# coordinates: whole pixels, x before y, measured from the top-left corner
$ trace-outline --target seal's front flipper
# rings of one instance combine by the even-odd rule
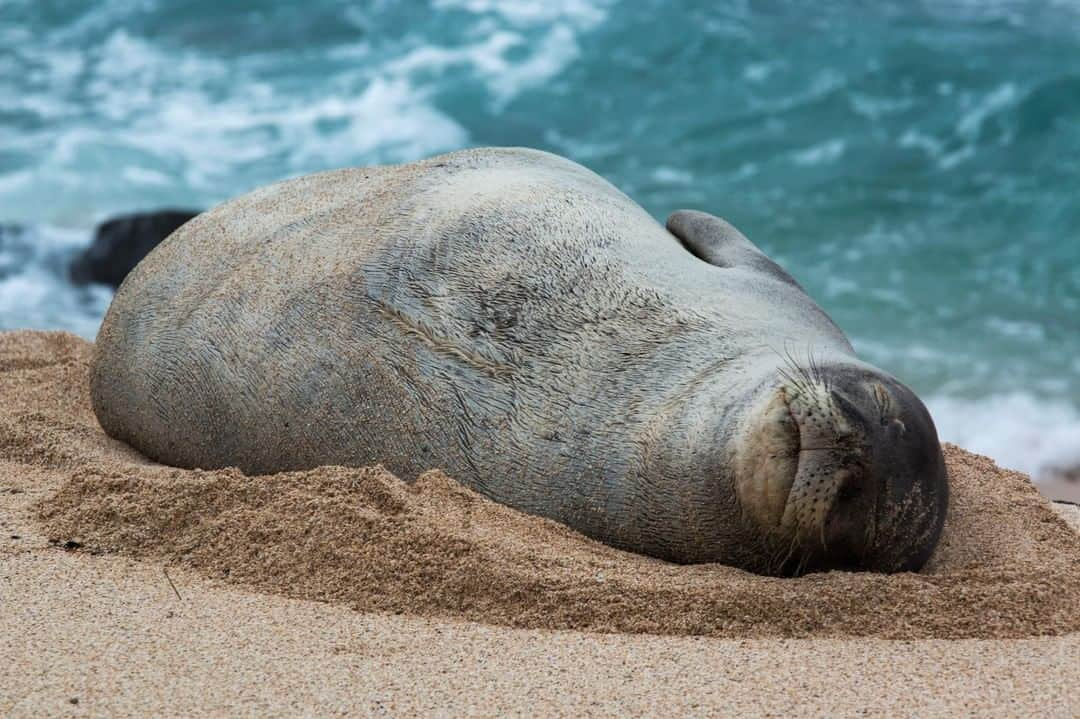
[[[666,227],[690,253],[703,260],[718,267],[728,268],[739,267],[751,268],[797,286],[797,282],[782,268],[769,258],[737,229],[725,220],[703,212],[692,210],[680,210],[671,214],[667,220]]]

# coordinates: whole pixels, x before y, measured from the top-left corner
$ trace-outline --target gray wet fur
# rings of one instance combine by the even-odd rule
[[[93,407],[105,431],[154,459],[180,468],[237,466],[250,474],[337,465],[381,464],[407,480],[434,466],[498,502],[559,521],[613,546],[680,562],[719,561],[759,571],[780,571],[794,535],[774,536],[741,506],[733,475],[755,404],[788,373],[813,364],[879,372],[858,360],[843,333],[788,274],[727,223],[703,213],[676,212],[666,229],[609,183],[576,163],[537,150],[470,149],[406,165],[337,170],[281,182],[228,202],[188,222],[140,263],[121,286],[99,332],[91,379]],[[900,559],[885,568],[908,568]]]

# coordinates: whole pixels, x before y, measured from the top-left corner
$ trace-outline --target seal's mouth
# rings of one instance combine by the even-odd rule
[[[753,430],[741,454],[738,472],[737,490],[742,507],[769,534],[790,542],[802,542],[811,538],[824,542],[826,521],[837,498],[850,484],[849,458],[852,454],[851,427],[829,389],[825,385],[805,384],[794,387],[785,384],[778,388],[752,424]]]
[[[824,530],[827,518],[837,498],[850,485],[851,473],[846,466],[851,450],[849,439],[852,433],[850,425],[842,412],[838,409],[834,395],[825,387],[801,388],[794,393],[785,386],[780,393],[787,406],[797,433],[797,456],[796,469],[790,483],[780,527],[801,539],[820,535],[823,546],[825,542]]]

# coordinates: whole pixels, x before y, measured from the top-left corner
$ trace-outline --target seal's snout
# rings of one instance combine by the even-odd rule
[[[816,367],[814,374],[787,377],[762,405],[740,452],[736,486],[743,509],[779,549],[774,571],[789,575],[817,569],[896,571],[918,569],[927,560],[939,537],[947,500],[947,485],[940,445],[929,414],[911,391],[897,381],[865,366]]]
[[[948,483],[940,443],[930,415],[915,393],[892,377],[860,367],[836,367],[827,379],[833,387],[837,407],[849,420],[858,436],[859,453],[851,480],[838,495],[828,517],[820,561],[822,566],[884,571],[914,571],[922,567],[935,549],[945,520],[948,501]]]

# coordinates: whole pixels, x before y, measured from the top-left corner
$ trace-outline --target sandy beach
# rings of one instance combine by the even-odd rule
[[[941,546],[924,573],[888,576],[833,572],[791,580],[766,578],[719,566],[679,567],[603,547],[557,524],[492,504],[435,470],[409,485],[379,468],[331,468],[250,478],[234,470],[186,471],[157,465],[102,434],[90,409],[85,380],[92,345],[64,333],[15,332],[0,339],[0,716],[394,714],[707,715],[1075,716],[1080,697],[1080,510],[1050,504],[1025,477],[953,446],[945,448],[954,501]]]

